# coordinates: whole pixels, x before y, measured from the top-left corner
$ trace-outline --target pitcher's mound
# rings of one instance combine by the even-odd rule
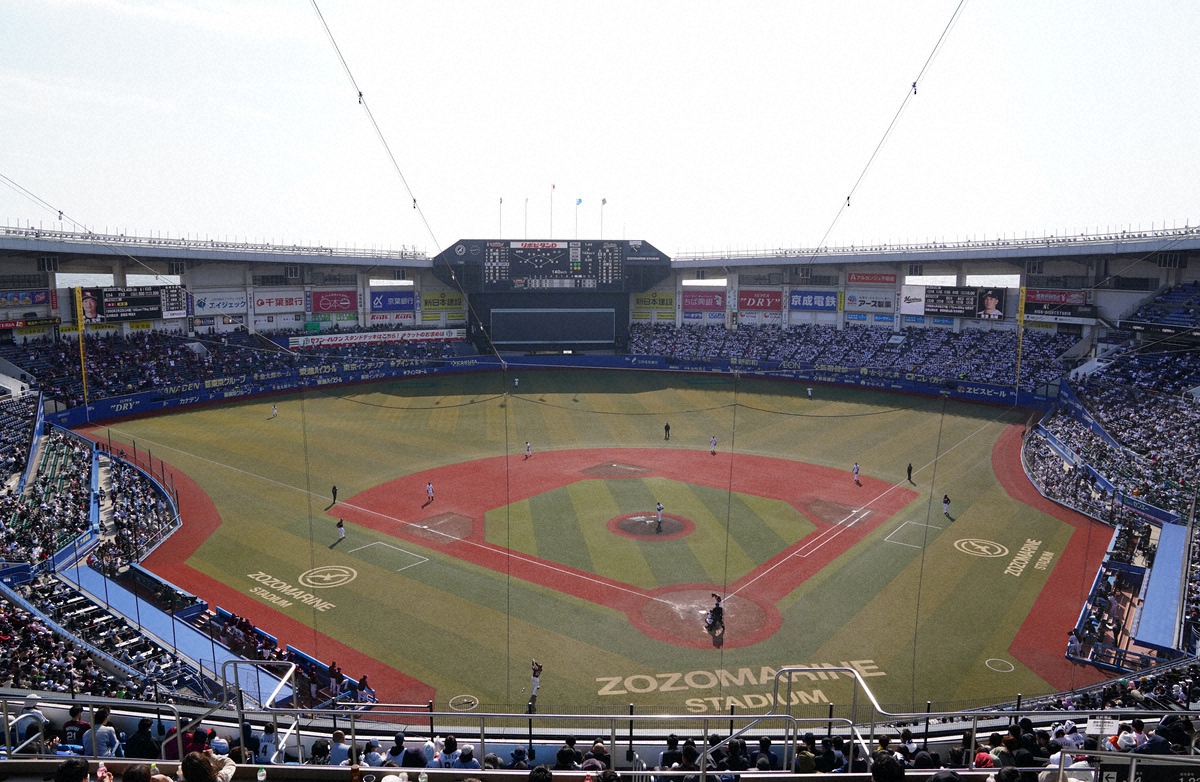
[[[609,520],[607,527],[611,532],[640,539],[661,540],[683,536],[694,532],[694,525],[689,519],[664,513],[660,529],[655,511],[644,511],[617,517]]]
[[[595,465],[582,471],[586,475],[602,478],[625,477],[636,477],[650,473],[651,469],[631,464],[616,462],[608,462]]]

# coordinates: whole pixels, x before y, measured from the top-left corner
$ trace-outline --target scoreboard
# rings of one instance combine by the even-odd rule
[[[623,255],[621,245],[616,242],[547,241],[541,242],[490,242],[485,249],[483,263],[485,290],[568,288],[580,288],[596,290],[620,290],[623,283]]]
[[[434,263],[435,274],[442,268],[456,269],[468,293],[535,291],[624,292],[628,290],[627,275],[631,261],[640,266],[660,264],[669,269],[669,259],[646,242],[620,240],[462,240],[441,253]]]
[[[980,307],[979,296],[980,291],[976,288],[959,288],[930,286],[925,288],[925,297],[924,310],[925,314],[934,314],[971,317],[975,316]]]
[[[84,306],[84,320],[88,322],[123,322],[127,321],[181,318],[187,316],[187,292],[182,286],[136,286],[132,287],[113,287],[82,289],[81,293]]]

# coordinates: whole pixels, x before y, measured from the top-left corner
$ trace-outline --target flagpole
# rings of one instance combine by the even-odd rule
[[[607,198],[602,198],[601,202],[600,225],[600,239],[603,240],[604,213],[604,207],[607,202]]]
[[[528,202],[529,200],[527,196],[525,199],[524,220],[524,237],[527,241],[528,237]]]
[[[499,232],[498,237],[502,239],[503,231],[502,227],[503,225],[503,199],[501,196],[499,199]]]
[[[575,239],[578,240],[578,223],[579,207],[582,200],[577,198],[575,212]]]
[[[552,184],[551,192],[550,207],[550,234],[549,239],[553,239],[553,210],[554,196],[555,186],[556,185]]]

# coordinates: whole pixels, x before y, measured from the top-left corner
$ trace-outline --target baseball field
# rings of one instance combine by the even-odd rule
[[[151,571],[355,676],[367,672],[382,701],[501,711],[523,711],[531,693],[530,658],[544,664],[536,706],[542,712],[652,710],[715,714],[764,708],[776,668],[799,665],[855,667],[891,710],[963,708],[1081,686],[1101,677],[1062,658],[1065,644],[1109,538],[1109,531],[1039,497],[1020,469],[1020,434],[1031,412],[940,399],[816,385],[736,377],[621,371],[543,370],[432,377],[310,391],[115,423],[88,433],[163,460],[180,497],[183,528],[144,563]],[[807,674],[794,682],[793,713],[823,713],[851,697],[845,676]],[[724,599],[725,633],[709,633],[703,621],[716,593]]]

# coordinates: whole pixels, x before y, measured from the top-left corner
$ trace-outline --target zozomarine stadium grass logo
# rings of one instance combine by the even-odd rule
[[[298,576],[298,582],[307,587],[320,589],[341,586],[349,583],[357,578],[358,574],[355,569],[347,566],[332,565],[319,567],[306,571]]]
[[[1009,550],[1001,544],[991,541],[979,539],[968,538],[958,540],[954,543],[954,547],[961,552],[974,556],[994,558],[1006,556]]]

